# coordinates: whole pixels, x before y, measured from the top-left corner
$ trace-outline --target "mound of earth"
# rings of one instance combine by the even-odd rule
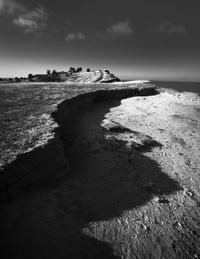
[[[114,75],[107,72],[108,71],[95,70],[97,71],[84,72],[86,71],[82,72],[74,73],[67,77],[66,80],[67,82],[84,83],[111,83],[118,82],[121,80],[115,76]]]

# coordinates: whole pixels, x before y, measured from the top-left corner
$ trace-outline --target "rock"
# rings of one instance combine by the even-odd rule
[[[156,201],[159,203],[169,203],[169,200],[163,197],[156,197]]]

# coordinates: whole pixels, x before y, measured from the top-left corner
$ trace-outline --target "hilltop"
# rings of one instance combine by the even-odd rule
[[[120,79],[118,78],[108,70],[91,70],[89,67],[87,70],[83,71],[81,67],[76,68],[72,67],[67,71],[61,71],[59,72],[55,70],[47,70],[46,74],[32,74],[30,73],[26,79],[26,77],[4,78],[0,78],[0,82],[7,83],[32,82],[60,82],[81,83],[109,83],[120,82]]]
[[[103,70],[94,70],[96,71],[92,71],[86,72],[88,71],[83,71],[75,73],[73,73],[70,75],[66,77],[66,82],[71,82],[88,83],[110,83],[117,82],[121,81],[114,75],[110,73],[106,70],[102,71]]]

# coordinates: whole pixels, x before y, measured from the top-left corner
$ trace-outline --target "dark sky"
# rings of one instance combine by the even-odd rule
[[[0,0],[0,76],[25,76],[29,73],[42,73],[49,69],[66,70],[71,66],[78,66],[96,68],[105,68],[109,69],[121,78],[140,79],[171,79],[195,81],[200,81],[200,14],[200,0],[97,0],[58,0],[54,1],[48,0]]]

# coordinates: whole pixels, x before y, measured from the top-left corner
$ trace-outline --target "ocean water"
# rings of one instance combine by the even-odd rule
[[[183,82],[167,81],[150,81],[154,84],[159,87],[174,89],[178,91],[183,91],[199,93],[200,95],[200,82]]]

